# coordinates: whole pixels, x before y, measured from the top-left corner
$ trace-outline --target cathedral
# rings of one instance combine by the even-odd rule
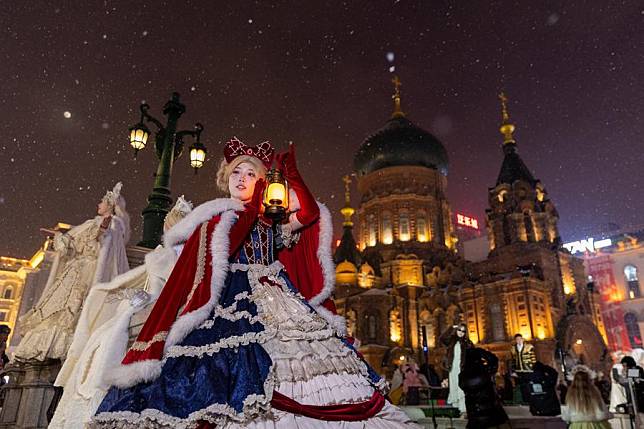
[[[558,231],[558,213],[545,188],[521,159],[507,107],[507,99],[502,95],[501,151],[502,159],[497,181],[487,190],[489,205],[485,213],[489,253],[483,261],[469,262],[458,252],[450,205],[446,194],[449,162],[445,147],[436,137],[411,122],[401,108],[400,82],[395,78],[394,113],[384,126],[365,140],[353,158],[360,200],[357,210],[350,203],[350,176],[345,177],[345,205],[341,211],[344,217],[342,237],[335,251],[336,275],[335,302],[339,312],[347,318],[349,334],[357,339],[360,351],[376,370],[388,375],[402,362],[412,359],[420,363],[428,362],[441,370],[445,350],[439,340],[442,333],[455,323],[465,323],[471,342],[497,354],[503,371],[508,360],[514,335],[518,333],[534,344],[538,360],[561,369],[561,362],[581,362],[600,370],[610,364],[597,293],[587,282],[582,261],[562,247]]]

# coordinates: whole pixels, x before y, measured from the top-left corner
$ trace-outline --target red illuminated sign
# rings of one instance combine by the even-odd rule
[[[477,219],[457,213],[456,218],[457,216],[457,224],[460,225],[470,228],[479,230],[479,224]]]

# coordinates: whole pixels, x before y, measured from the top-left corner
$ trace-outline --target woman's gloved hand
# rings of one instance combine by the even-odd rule
[[[280,153],[276,155],[276,164],[283,172],[283,174],[289,185],[295,192],[300,204],[300,208],[296,215],[298,222],[305,226],[315,221],[319,215],[319,208],[315,199],[305,184],[297,168],[294,145],[290,143],[288,151]]]

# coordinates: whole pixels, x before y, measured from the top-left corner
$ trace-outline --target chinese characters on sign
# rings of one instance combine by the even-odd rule
[[[460,225],[478,230],[479,228],[478,220],[474,218],[460,214],[457,213],[457,224]]]

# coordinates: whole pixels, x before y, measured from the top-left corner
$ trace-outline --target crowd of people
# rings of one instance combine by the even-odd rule
[[[583,365],[574,365],[564,376],[556,369],[537,360],[533,346],[525,341],[521,335],[517,334],[510,353],[511,359],[504,374],[498,374],[499,362],[497,356],[484,349],[476,347],[466,338],[464,325],[456,325],[443,334],[441,340],[447,348],[444,364],[438,369],[427,363],[420,365],[408,358],[393,372],[391,398],[394,404],[417,405],[441,398],[446,407],[458,409],[468,421],[467,428],[509,428],[509,417],[502,406],[513,404],[529,406],[530,413],[535,416],[559,416],[573,429],[610,429],[608,421],[615,413],[636,418],[635,410],[644,411],[644,370],[641,366],[644,360],[644,350],[635,349],[629,355],[619,352],[614,354],[615,363],[610,374],[594,371]]]

